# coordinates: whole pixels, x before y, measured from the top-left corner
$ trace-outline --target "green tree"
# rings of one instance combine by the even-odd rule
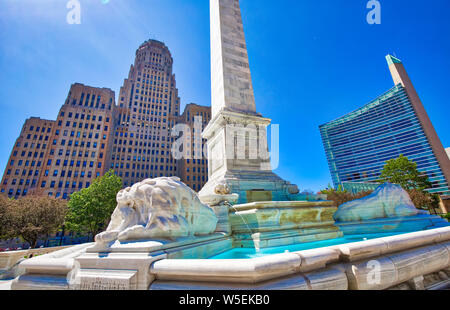
[[[379,182],[383,183],[388,182],[400,185],[406,190],[410,190],[414,189],[416,190],[423,191],[428,188],[431,188],[432,184],[428,179],[427,175],[422,174],[417,168],[417,164],[411,161],[406,157],[401,154],[398,158],[387,161],[381,173]]]
[[[37,197],[29,196],[16,200],[10,200],[11,222],[11,229],[15,236],[19,236],[25,241],[29,243],[32,248],[35,248],[39,239],[54,233],[63,225],[67,210],[67,202],[48,197],[36,196]]]
[[[12,232],[11,221],[12,223],[11,216],[11,201],[4,195],[0,195],[0,240],[3,239],[8,239],[14,237],[14,233]]]
[[[417,168],[417,164],[406,157],[401,154],[398,158],[387,161],[382,171],[379,182],[388,182],[400,185],[404,189],[409,193],[411,199],[416,207],[416,208],[428,210],[432,212],[439,207],[439,196],[435,194],[430,194],[425,190],[432,187],[432,183],[429,180],[427,175],[420,172]]]
[[[94,180],[90,186],[78,192],[74,193],[70,196],[69,207],[69,211],[66,218],[66,227],[72,231],[82,233],[88,233],[94,236],[105,229],[116,206],[116,198],[117,194],[122,188],[122,182],[121,178],[115,175],[114,171],[110,170],[105,175]]]

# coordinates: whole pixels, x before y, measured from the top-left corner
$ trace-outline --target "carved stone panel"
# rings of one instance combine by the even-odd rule
[[[92,270],[80,270],[73,288],[79,290],[137,290],[137,271],[133,270],[110,270],[94,269]]]

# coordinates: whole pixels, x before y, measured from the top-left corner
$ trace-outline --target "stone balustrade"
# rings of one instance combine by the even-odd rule
[[[52,252],[41,256],[37,256],[24,261],[20,264],[20,268],[24,269],[24,273],[18,277],[12,282],[11,289],[14,290],[41,290],[45,289],[58,290],[64,290],[69,289],[69,283],[70,273],[75,270],[75,258],[84,253],[87,248],[93,245],[93,243],[88,243],[84,244],[64,247],[58,251]]]
[[[36,256],[43,255],[62,250],[72,246],[64,246],[60,247],[55,247],[45,248],[31,249],[15,251],[0,252],[0,270],[7,270],[13,267],[18,262],[23,258],[27,259]]]
[[[431,275],[437,274],[442,283],[450,283],[450,227],[430,230],[323,248],[268,256],[258,258],[242,260],[176,260],[166,259],[153,263],[150,271],[156,279],[149,289],[293,289],[375,290],[392,288],[406,283],[411,289],[422,289],[437,285],[436,281],[430,283]]]

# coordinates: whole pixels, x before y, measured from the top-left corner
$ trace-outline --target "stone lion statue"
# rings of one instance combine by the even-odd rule
[[[402,217],[413,216],[424,213],[415,207],[408,194],[401,186],[389,183],[386,183],[379,186],[373,193],[368,196],[342,204],[334,215],[334,219],[338,222],[351,222],[385,218]]]
[[[129,240],[177,238],[198,235],[206,235],[215,231],[218,220],[213,210],[206,205],[201,203],[196,193],[176,177],[163,177],[154,179],[147,179],[121,191],[117,195],[117,206],[112,216],[111,221],[106,231],[96,236],[95,241],[99,244],[109,243],[116,240],[125,241]]]

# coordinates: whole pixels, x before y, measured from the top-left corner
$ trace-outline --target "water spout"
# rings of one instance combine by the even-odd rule
[[[229,208],[231,208],[234,212],[234,214],[239,216],[248,229],[248,231],[253,240],[255,249],[258,254],[260,251],[260,243],[259,236],[257,240],[255,238],[257,234],[252,230],[249,224],[246,220],[239,212],[235,207],[230,204],[229,203]]]

